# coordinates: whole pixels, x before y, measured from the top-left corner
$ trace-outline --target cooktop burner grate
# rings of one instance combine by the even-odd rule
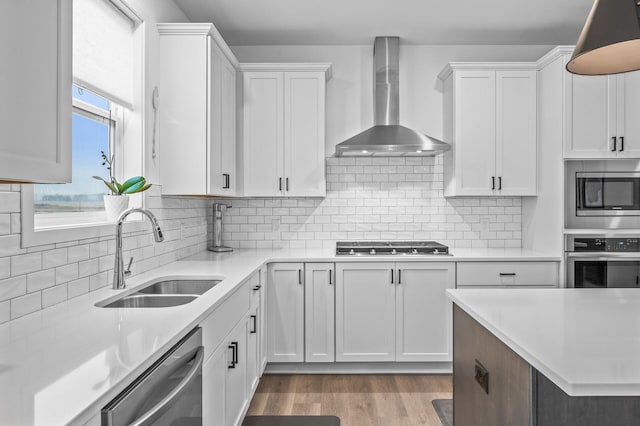
[[[433,241],[378,241],[374,242],[336,242],[336,255],[365,255],[369,256],[374,255],[450,255],[449,250],[447,246]]]

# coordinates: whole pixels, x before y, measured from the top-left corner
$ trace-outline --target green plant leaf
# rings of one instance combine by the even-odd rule
[[[126,180],[122,185],[122,190],[123,192],[127,190],[129,188],[141,182],[142,182],[144,186],[146,180],[144,177],[140,176],[136,176]]]
[[[119,193],[123,193],[123,185],[122,185],[116,181],[113,182],[117,188]]]
[[[131,188],[130,187],[127,193],[128,194],[130,194],[137,193],[145,191],[151,187],[153,185],[151,184],[147,184],[135,190],[131,190]]]
[[[92,176],[92,178],[99,180],[101,180],[108,188],[113,194],[118,195],[122,194],[123,193],[117,189],[114,185],[107,181],[103,178],[98,176]]]
[[[137,192],[137,190],[141,189],[145,184],[146,183],[142,181],[128,187],[124,192],[126,194],[131,194]]]

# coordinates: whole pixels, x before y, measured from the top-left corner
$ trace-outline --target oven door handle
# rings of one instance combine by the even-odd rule
[[[195,379],[200,371],[204,360],[204,346],[199,346],[195,355],[193,364],[185,376],[175,388],[153,407],[148,411],[131,423],[130,426],[146,426],[150,425],[161,415],[166,411],[176,398],[178,398]]]
[[[589,253],[585,252],[566,252],[566,257],[569,258],[587,259],[603,261],[609,260],[624,259],[636,259],[640,260],[640,253],[636,252],[631,253],[599,252],[593,252]]]

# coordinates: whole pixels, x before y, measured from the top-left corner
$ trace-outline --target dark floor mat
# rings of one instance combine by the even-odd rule
[[[453,426],[453,399],[437,399],[432,401],[432,406],[433,404],[435,410],[438,415],[443,426]]]
[[[335,416],[246,416],[241,426],[340,426],[340,419]]]

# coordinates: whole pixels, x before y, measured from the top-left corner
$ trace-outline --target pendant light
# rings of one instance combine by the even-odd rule
[[[640,22],[638,12],[638,2],[634,0],[595,0],[571,59],[565,67],[569,72],[582,75],[605,75],[640,70]]]

